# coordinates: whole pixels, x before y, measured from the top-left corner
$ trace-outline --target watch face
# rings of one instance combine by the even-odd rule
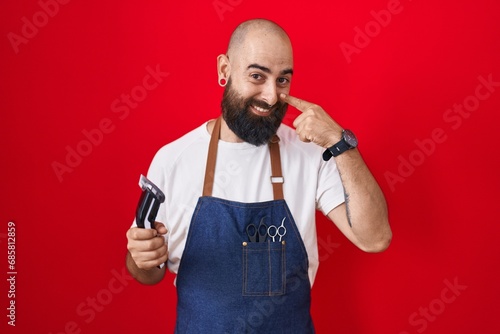
[[[349,146],[353,147],[357,147],[358,143],[357,139],[353,132],[349,130],[345,129],[343,133],[344,140],[346,141]]]

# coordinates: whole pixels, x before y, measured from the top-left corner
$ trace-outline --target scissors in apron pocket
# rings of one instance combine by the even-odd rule
[[[251,223],[246,227],[246,231],[250,242],[258,242],[262,243],[265,242],[268,234],[268,229],[267,225],[263,223],[263,222],[266,217],[263,217],[260,222],[258,226],[258,228],[255,224]]]
[[[279,236],[279,240],[278,241],[280,242],[282,241],[282,237],[285,236],[287,231],[285,225],[284,227],[284,222],[286,218],[287,217],[284,217],[280,226],[270,225],[267,230],[267,234],[271,237],[273,242],[277,241],[275,239],[276,238]]]

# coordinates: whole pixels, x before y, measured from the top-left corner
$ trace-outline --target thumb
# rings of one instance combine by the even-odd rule
[[[155,228],[159,234],[163,235],[168,233],[168,231],[164,224],[159,222],[155,222]]]

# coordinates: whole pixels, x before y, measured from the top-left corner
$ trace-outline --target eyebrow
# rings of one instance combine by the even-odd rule
[[[257,64],[253,63],[255,64],[251,64],[246,68],[248,69],[255,68],[267,73],[271,74],[271,70],[267,67]],[[289,68],[281,71],[280,70],[280,75],[284,75],[289,74],[293,75],[293,69]]]

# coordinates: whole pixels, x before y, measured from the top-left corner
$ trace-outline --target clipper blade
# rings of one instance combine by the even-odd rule
[[[143,191],[147,190],[151,191],[156,198],[156,199],[160,201],[160,203],[163,203],[165,199],[165,195],[164,194],[157,186],[143,175],[141,173],[139,181],[139,185]]]

